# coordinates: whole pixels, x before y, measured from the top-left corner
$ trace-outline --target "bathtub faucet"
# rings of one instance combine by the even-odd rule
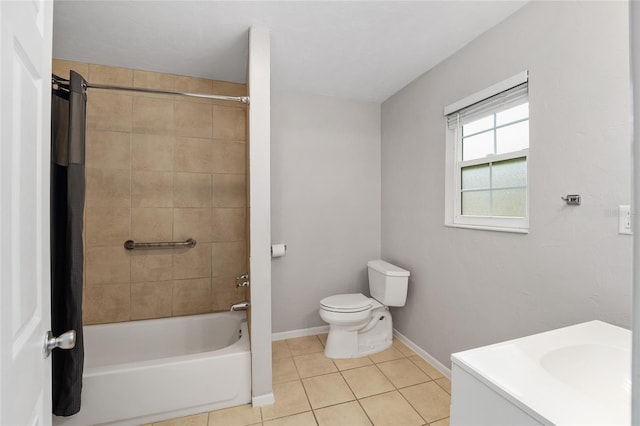
[[[244,301],[246,302],[235,303],[237,304],[232,304],[230,308],[230,311],[246,310],[249,308],[250,304],[251,303]]]

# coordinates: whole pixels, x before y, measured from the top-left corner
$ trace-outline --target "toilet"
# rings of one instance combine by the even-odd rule
[[[392,345],[392,319],[388,306],[400,307],[405,305],[407,293],[409,272],[399,267],[382,260],[372,260],[367,263],[369,287],[372,298],[359,293],[334,295],[321,299],[319,313],[321,318],[330,325],[324,353],[328,358],[350,358],[359,357],[383,351]]]

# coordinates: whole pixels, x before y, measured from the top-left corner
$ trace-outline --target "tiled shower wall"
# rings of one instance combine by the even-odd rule
[[[87,105],[85,240],[85,278],[83,315],[86,324],[114,322],[184,315],[228,310],[231,303],[245,300],[245,290],[236,288],[236,276],[247,271],[247,180],[246,107],[239,103],[176,96],[105,90],[89,89]],[[234,96],[246,96],[246,85],[196,78],[74,62],[54,60],[53,73],[66,78],[71,68],[91,83],[150,88]],[[138,242],[161,241],[181,241],[193,237],[198,245],[190,249],[125,250],[122,245],[128,238]]]

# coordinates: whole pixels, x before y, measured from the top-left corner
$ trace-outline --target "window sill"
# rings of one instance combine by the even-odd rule
[[[530,229],[526,228],[513,228],[501,227],[487,226],[473,225],[463,224],[445,223],[445,227],[461,228],[468,229],[489,231],[502,232],[516,233],[521,234],[528,234]]]

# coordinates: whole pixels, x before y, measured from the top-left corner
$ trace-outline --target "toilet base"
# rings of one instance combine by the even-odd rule
[[[338,326],[330,325],[330,329],[328,335],[324,353],[329,358],[353,358],[360,357],[380,352],[389,348],[392,344],[393,335],[392,330],[392,320],[391,315],[387,307],[374,310],[370,319],[364,326],[357,327],[351,326]]]

